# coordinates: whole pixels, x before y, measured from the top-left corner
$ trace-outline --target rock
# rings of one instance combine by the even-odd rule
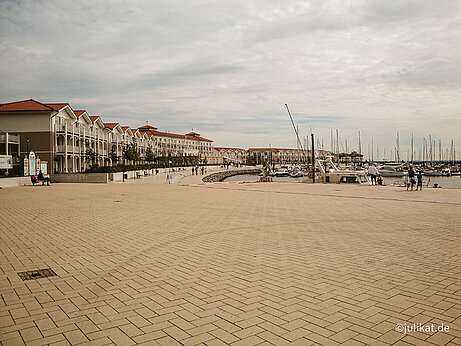
[[[256,169],[252,169],[232,170],[219,172],[210,174],[210,175],[205,176],[202,180],[204,182],[220,182],[231,176],[246,174],[258,174],[262,172],[262,170],[260,169],[254,168]]]

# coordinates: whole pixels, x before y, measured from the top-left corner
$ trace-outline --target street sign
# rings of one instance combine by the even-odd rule
[[[13,164],[12,155],[0,155],[0,169],[11,169],[13,168]]]
[[[37,175],[36,168],[36,157],[35,152],[31,151],[30,151],[28,155],[29,162],[28,175],[33,175],[33,176]]]
[[[47,166],[48,162],[46,161],[41,161],[40,166],[40,170],[41,170],[43,175],[47,175],[48,174],[47,170]]]
[[[24,176],[28,176],[29,174],[29,160],[26,158],[24,158]]]

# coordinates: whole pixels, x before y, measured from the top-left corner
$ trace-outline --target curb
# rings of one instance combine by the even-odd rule
[[[205,186],[221,184],[242,184],[246,182],[244,181],[233,181],[231,182],[215,182],[207,183],[189,184],[179,184],[179,186]]]

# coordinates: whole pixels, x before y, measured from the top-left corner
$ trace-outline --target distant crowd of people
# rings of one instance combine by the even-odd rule
[[[408,175],[406,179],[406,188],[408,191],[410,187],[412,191],[414,187],[416,184],[416,192],[418,189],[422,190],[423,174],[423,173],[420,169],[417,173],[415,171],[412,165],[411,165],[408,171]]]
[[[207,168],[204,166],[198,167],[200,166],[194,166],[196,167],[192,167],[192,175],[198,175],[200,172],[202,176],[203,175],[207,173]]]
[[[417,173],[411,164],[407,175],[405,175],[405,185],[407,190],[411,189],[412,191],[416,185],[416,190],[422,190],[423,180],[423,173],[420,169]],[[371,181],[371,185],[383,185],[383,179],[379,171],[376,167],[374,163],[371,163],[368,168],[368,172]]]

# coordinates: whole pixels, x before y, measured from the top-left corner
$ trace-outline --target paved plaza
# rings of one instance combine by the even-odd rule
[[[179,186],[153,183],[157,176],[127,183],[97,184],[54,184],[50,187],[21,187],[0,190],[0,341],[2,345],[132,344],[235,345],[275,344],[418,345],[461,344],[461,190],[436,189],[408,192],[398,188],[339,185],[274,183],[248,184],[213,184],[202,186]],[[22,281],[17,273],[46,268],[53,270],[57,276]],[[416,322],[422,327],[449,328],[442,331],[409,330]],[[185,182],[194,182],[186,176]]]

